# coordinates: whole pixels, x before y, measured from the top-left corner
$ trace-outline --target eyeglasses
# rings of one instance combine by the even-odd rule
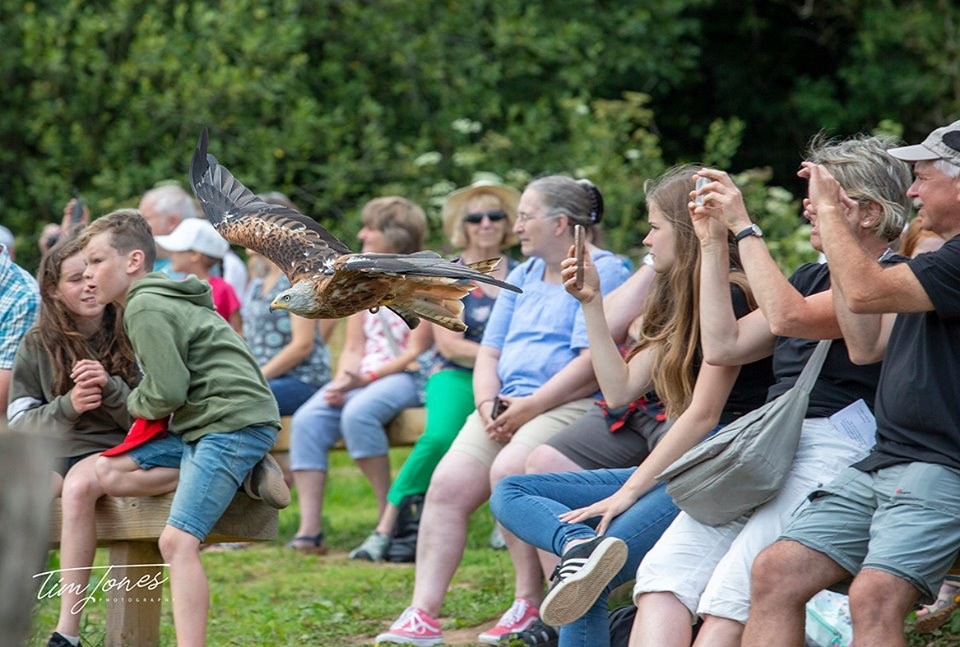
[[[480,224],[485,216],[492,222],[497,222],[507,218],[507,213],[502,210],[489,210],[491,211],[481,212],[469,213],[464,216],[463,221],[472,224]]]

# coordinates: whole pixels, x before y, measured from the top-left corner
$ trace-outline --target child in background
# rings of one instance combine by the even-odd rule
[[[170,257],[172,270],[186,275],[193,274],[210,284],[215,308],[237,333],[242,335],[242,319],[240,311],[241,304],[235,291],[224,279],[211,273],[212,269],[221,262],[229,249],[229,243],[221,237],[209,221],[199,218],[189,218],[184,220],[169,234],[154,237],[156,244],[168,252]]]
[[[145,375],[126,401],[131,415],[149,420],[162,420],[172,415],[169,435],[152,437],[131,452],[134,456],[181,454],[180,475],[167,523],[158,540],[163,562],[168,563],[177,645],[188,647],[205,644],[209,600],[208,582],[200,558],[200,545],[241,488],[277,508],[288,506],[290,494],[277,464],[268,456],[280,426],[276,401],[245,343],[214,310],[209,286],[193,276],[176,282],[159,273],[150,273],[157,252],[149,226],[136,210],[124,209],[95,220],[81,235],[87,266],[83,276],[99,304],[117,302],[126,308],[124,326]],[[115,472],[129,472],[132,455],[98,457],[96,469],[102,482],[110,482]]]

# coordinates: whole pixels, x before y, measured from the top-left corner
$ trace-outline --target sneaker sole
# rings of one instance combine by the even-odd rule
[[[524,631],[530,628],[535,623],[537,618],[535,616],[527,625],[498,635],[483,633],[478,636],[477,642],[481,644],[500,645],[502,640],[504,640],[506,636]]]
[[[626,561],[628,553],[626,544],[618,539],[600,543],[580,571],[553,588],[546,597],[540,607],[541,620],[546,624],[556,627],[568,624],[582,617],[594,604],[603,590],[622,568]]]
[[[386,633],[377,636],[374,645],[377,646],[384,644],[390,644],[413,645],[416,647],[432,647],[438,645],[443,645],[443,641],[442,637],[436,638],[418,638]]]
[[[268,456],[253,469],[257,472],[250,477],[250,487],[254,492],[247,491],[247,494],[253,498],[257,498],[257,494],[267,504],[276,509],[283,509],[289,506],[291,499],[291,493],[284,480],[282,471],[272,458]]]

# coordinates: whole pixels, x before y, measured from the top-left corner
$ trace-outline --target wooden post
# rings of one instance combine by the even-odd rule
[[[159,643],[159,632],[163,583],[168,577],[156,542],[130,541],[111,543],[109,551],[110,572],[107,578],[118,582],[117,586],[103,592],[107,600],[107,614],[104,647],[156,647]]]
[[[4,418],[0,414],[0,635],[0,645],[22,645],[30,626],[31,615],[40,582],[34,577],[45,569],[45,558],[50,516],[50,477],[55,451],[51,440],[37,435],[8,432]]]

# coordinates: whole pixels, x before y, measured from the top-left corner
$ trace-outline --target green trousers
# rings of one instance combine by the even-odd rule
[[[440,370],[427,380],[425,397],[426,417],[425,430],[416,442],[409,456],[402,466],[388,493],[388,501],[398,507],[405,496],[413,494],[422,494],[426,492],[433,472],[440,460],[449,448],[469,415],[474,409],[472,371],[454,370]]]

